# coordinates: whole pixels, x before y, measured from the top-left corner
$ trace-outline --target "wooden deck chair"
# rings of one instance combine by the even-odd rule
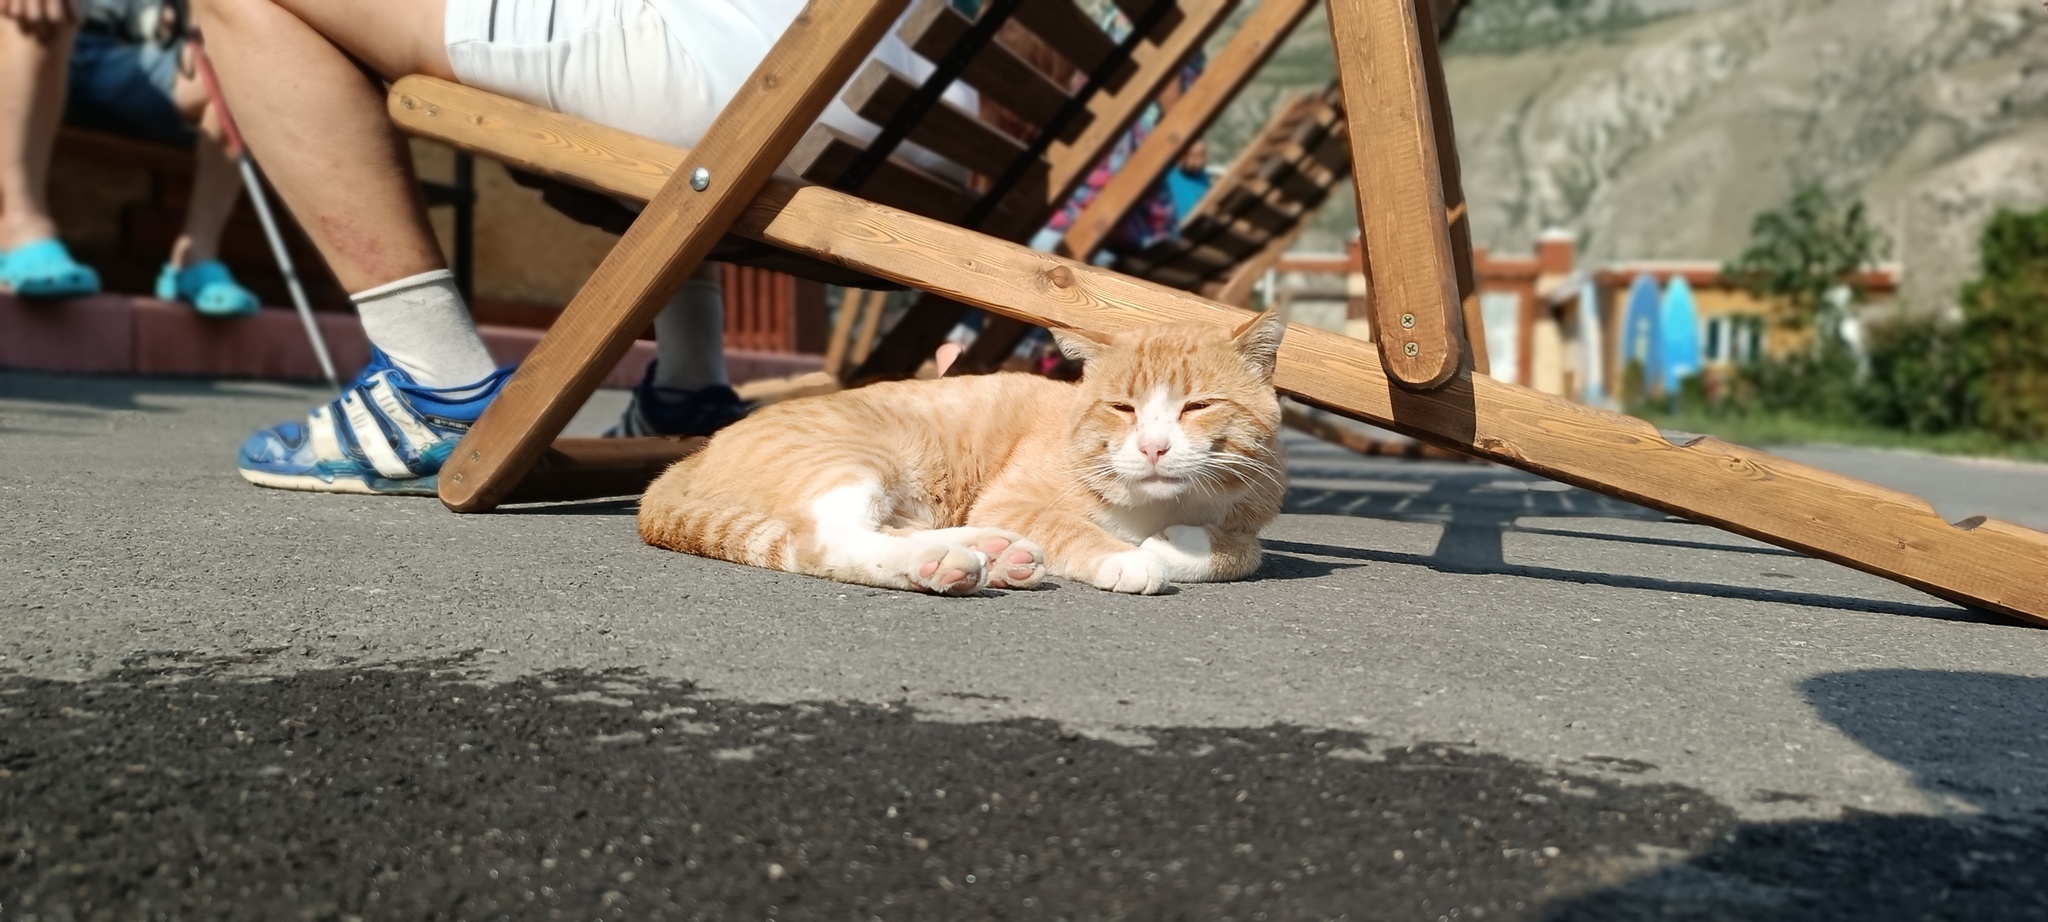
[[[726,233],[853,269],[1029,323],[1100,336],[1166,320],[1233,328],[1242,323],[1243,309],[1026,247],[832,189],[770,178],[772,172],[904,6],[904,0],[814,2],[777,44],[695,150],[682,150],[449,83],[412,76],[393,85],[391,112],[410,130],[610,194],[648,201],[648,206],[444,466],[438,483],[443,502],[456,511],[487,511],[510,499],[593,494],[659,469],[679,452],[636,440],[552,441],[663,302]],[[1282,393],[1310,405],[1584,488],[1869,572],[1956,601],[2048,626],[2048,535],[1982,517],[1950,525],[1918,498],[1712,439],[1673,444],[1645,422],[1471,373],[1461,340],[1462,296],[1471,291],[1458,229],[1465,217],[1429,10],[1405,0],[1330,0],[1330,15],[1353,147],[1354,174],[1380,337],[1377,345],[1295,324],[1282,348],[1276,382]]]

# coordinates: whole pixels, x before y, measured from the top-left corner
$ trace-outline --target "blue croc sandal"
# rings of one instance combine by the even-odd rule
[[[451,388],[429,388],[418,384],[375,349],[370,364],[344,390],[340,397],[311,411],[306,421],[287,422],[257,431],[245,441],[238,452],[238,469],[245,479],[260,486],[303,491],[369,494],[435,495],[439,468],[503,386],[513,369],[507,366],[473,384]]]
[[[200,314],[222,317],[254,315],[261,307],[255,295],[235,282],[226,266],[218,260],[210,260],[182,269],[168,263],[163,267],[156,284],[156,298],[167,301],[181,301],[191,304]]]
[[[23,298],[59,298],[88,296],[100,292],[100,279],[93,269],[75,261],[60,241],[52,238],[33,242],[9,251],[0,252],[0,287]]]

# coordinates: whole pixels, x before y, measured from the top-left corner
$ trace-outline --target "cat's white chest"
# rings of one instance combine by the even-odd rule
[[[1239,497],[1237,492],[1221,495],[1186,497],[1173,501],[1145,503],[1140,505],[1104,507],[1096,516],[1097,523],[1113,535],[1132,544],[1140,544],[1146,539],[1162,535],[1167,527],[1175,525],[1220,525]]]

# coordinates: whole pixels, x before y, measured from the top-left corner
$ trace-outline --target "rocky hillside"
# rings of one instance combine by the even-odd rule
[[[2035,0],[1474,0],[1448,50],[1447,68],[1477,239],[1500,251],[1521,252],[1548,226],[1570,228],[1593,260],[1656,258],[1727,259],[1740,251],[1754,214],[1782,202],[1796,185],[1812,179],[1860,193],[1893,239],[1892,256],[1904,263],[1910,303],[1929,309],[1946,305],[1973,268],[1975,234],[1994,208],[2048,206],[2048,15]],[[1222,130],[1248,132],[1282,87],[1320,82],[1315,62],[1329,60],[1327,27],[1315,20],[1301,28],[1269,75]],[[1333,246],[1352,218],[1342,205],[1323,218],[1317,247]]]

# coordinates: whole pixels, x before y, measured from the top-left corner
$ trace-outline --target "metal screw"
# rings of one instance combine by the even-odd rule
[[[401,103],[403,107],[409,110],[415,108],[415,102],[413,98],[409,96],[401,96]]]
[[[1400,319],[1401,326],[1405,329],[1410,329],[1414,328],[1416,321],[1415,315],[1411,313],[1404,313]]]
[[[700,166],[691,172],[690,183],[693,190],[701,192],[708,188],[711,180],[711,175],[708,169]]]
[[[480,452],[473,450],[469,455],[470,460],[474,462],[476,461],[480,461]]]
[[[456,472],[453,476],[453,481],[456,483],[462,483],[464,479],[462,472]]]
[[[1419,355],[1419,345],[1414,342],[1405,343],[1404,350],[1405,354],[1409,357],[1415,357]]]

